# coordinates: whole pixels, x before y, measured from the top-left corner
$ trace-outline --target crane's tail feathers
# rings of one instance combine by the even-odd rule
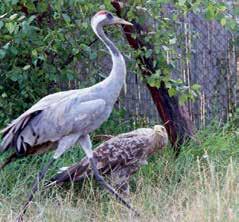
[[[0,152],[4,152],[6,150],[13,144],[14,140],[17,136],[16,136],[18,133],[18,131],[24,123],[25,122],[20,122],[16,124],[15,125],[11,124],[1,131],[1,133],[3,137],[3,139],[0,146]]]
[[[17,159],[17,155],[15,151],[14,153],[13,153],[9,156],[7,157],[5,161],[1,164],[0,165],[0,170],[4,169],[8,164],[16,160]]]
[[[8,126],[0,130],[0,134],[4,135],[3,136],[7,134],[11,129],[12,128],[12,124],[9,124]]]
[[[8,149],[11,145],[13,140],[13,136],[14,136],[12,132],[12,130],[11,130],[6,134],[5,134],[2,141],[0,145],[0,153],[1,153]]]
[[[20,118],[14,120],[6,127],[0,131],[0,135],[1,134],[3,139],[1,144],[0,147],[0,153],[3,152],[15,144],[16,144],[16,141],[20,133],[27,125],[30,120],[41,112],[41,110],[37,110],[37,111],[30,113],[27,115],[23,115],[19,117]]]

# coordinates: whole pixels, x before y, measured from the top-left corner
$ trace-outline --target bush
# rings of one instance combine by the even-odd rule
[[[11,1],[3,1],[0,5],[0,72],[1,76],[0,83],[0,126],[5,124],[28,108],[41,97],[47,95],[48,93],[57,91],[61,88],[68,88],[67,83],[72,80],[77,78],[77,73],[74,65],[77,60],[82,60],[82,54],[87,57],[92,57],[92,53],[90,49],[86,44],[95,38],[90,26],[90,16],[98,10],[99,4],[92,1],[41,1],[13,0]],[[79,87],[77,82],[76,87]]]

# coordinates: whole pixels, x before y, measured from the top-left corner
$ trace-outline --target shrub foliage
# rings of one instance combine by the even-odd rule
[[[75,87],[79,86],[76,65],[78,60],[87,67],[86,72],[94,73],[99,71],[94,65],[94,61],[97,62],[96,58],[102,56],[102,50],[92,50],[89,43],[94,42],[95,36],[92,31],[90,25],[90,18],[94,13],[103,8],[112,11],[111,1],[107,0],[98,1],[88,0],[54,0],[50,1],[42,0],[2,0],[0,4],[0,108],[0,126],[4,125],[12,119],[28,108],[41,97],[49,93],[68,88],[68,82],[76,79]],[[136,0],[130,1],[126,5],[124,13],[126,13],[129,20],[134,20],[141,24],[157,24],[156,26],[148,27],[150,34],[145,36],[144,41],[154,43],[153,48],[149,50],[142,50],[133,53],[131,58],[137,58],[138,53],[142,53],[148,56],[154,55],[155,59],[154,64],[156,72],[151,75],[146,81],[153,86],[160,87],[160,82],[164,80],[171,96],[176,94],[180,95],[182,103],[189,98],[193,98],[200,87],[197,85],[191,88],[185,87],[181,80],[172,80],[170,74],[178,55],[174,49],[179,46],[179,40],[176,34],[175,24],[180,21],[179,17],[191,11],[197,13],[201,8],[208,19],[216,19],[223,25],[229,25],[232,29],[236,27],[235,21],[231,18],[226,16],[228,11],[225,3],[219,3],[213,0],[204,1],[198,0],[193,1],[189,0],[181,0],[175,1],[169,0],[147,1]],[[173,3],[176,10],[173,16],[166,14],[163,6],[166,3]],[[130,50],[130,48],[121,44],[120,46],[122,50]],[[172,61],[168,61],[168,54],[174,55]],[[135,71],[137,69],[137,62],[132,62]]]
[[[94,14],[99,8],[99,4],[94,1],[80,1],[48,1],[11,0],[0,2],[0,72],[1,76],[0,83],[0,126],[4,124],[21,113],[43,96],[55,91],[59,90],[61,83],[69,81],[75,78],[77,74],[72,64],[77,60],[81,60],[82,53],[92,57],[91,51],[87,44],[94,37],[90,28],[90,15]]]

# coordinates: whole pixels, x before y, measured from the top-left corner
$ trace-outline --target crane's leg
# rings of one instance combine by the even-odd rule
[[[130,176],[129,172],[130,172],[128,168],[130,167],[128,166],[129,167],[121,168],[119,169],[111,172],[110,176],[111,182],[112,180],[113,185],[118,192],[124,197],[128,198],[130,193],[129,186],[129,176]]]
[[[24,205],[21,212],[17,218],[17,222],[23,221],[23,219],[22,218],[26,211],[29,205],[33,198],[35,193],[38,189],[40,181],[43,179],[47,172],[49,168],[54,162],[56,160],[67,150],[73,145],[76,143],[79,137],[78,135],[72,134],[73,135],[66,136],[62,138],[59,142],[58,146],[53,157],[41,170],[36,177],[33,184],[30,195],[29,196],[26,203]]]
[[[23,216],[25,213],[33,198],[35,193],[38,189],[40,181],[43,179],[46,173],[49,168],[53,163],[55,160],[56,159],[51,159],[42,169],[38,174],[34,181],[31,191],[30,195],[29,195],[27,200],[22,209],[19,215],[18,216],[16,221],[19,222],[23,221]]]
[[[0,166],[0,170],[4,169],[6,165],[7,165],[12,162],[16,160],[18,157],[15,151],[14,153],[13,153],[5,159],[5,160]]]
[[[79,142],[87,156],[91,165],[95,178],[100,185],[107,190],[112,194],[116,197],[115,198],[129,209],[133,211],[135,214],[135,215],[139,216],[139,213],[125,200],[116,192],[116,190],[107,183],[106,183],[104,179],[100,174],[97,168],[94,157],[93,158],[92,144],[89,135],[84,135],[86,136],[82,136],[79,138]]]

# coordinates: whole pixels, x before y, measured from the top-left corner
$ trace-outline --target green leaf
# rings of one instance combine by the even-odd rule
[[[22,73],[21,68],[14,66],[12,67],[14,67],[11,71],[7,73],[8,78],[12,81],[16,81],[15,82],[20,80],[22,77]]]
[[[30,70],[31,65],[27,64],[29,65],[25,65],[23,68],[24,71],[28,70],[29,68]]]
[[[37,5],[37,8],[38,12],[42,13],[46,11],[47,11],[48,7],[47,1],[39,1]]]
[[[222,26],[225,26],[226,24],[226,19],[224,18],[222,18],[220,22]]]
[[[1,98],[6,98],[7,96],[6,92],[5,94],[4,92],[1,96],[3,97]]]
[[[5,57],[6,53],[6,51],[1,49],[0,50],[0,59],[3,59]]]
[[[88,22],[84,22],[80,24],[82,25],[81,26],[86,29],[89,27],[89,23]]]
[[[10,44],[10,42],[9,42],[5,44],[2,48],[6,50],[9,48]]]
[[[4,26],[4,22],[0,21],[0,29]]]
[[[14,5],[15,5],[20,1],[18,0],[11,0],[11,4]]]
[[[183,96],[182,94],[179,98],[179,104],[182,105],[188,100],[188,96],[184,94]]]
[[[193,90],[198,91],[201,89],[201,85],[197,84],[193,84],[191,87]]]
[[[4,18],[8,13],[4,13],[6,14],[0,15],[0,19]]]
[[[18,53],[18,52],[17,48],[13,47],[12,48],[11,46],[10,51],[13,55],[17,55]]]
[[[23,14],[22,16],[21,16],[16,20],[20,22],[21,21],[26,18]]]
[[[184,5],[186,1],[187,0],[179,0],[178,2],[179,6],[184,6]]]
[[[79,49],[77,48],[73,48],[72,51],[73,55],[77,55],[79,53]]]
[[[9,33],[12,34],[14,32],[17,25],[17,23],[15,22],[8,22],[10,23],[6,23],[6,25],[5,25]]]
[[[15,19],[18,15],[17,13],[14,14],[9,17],[9,18],[11,21]]]
[[[72,80],[74,79],[74,74],[69,72],[65,75],[67,75],[67,79],[71,81]]]
[[[205,15],[207,19],[214,19],[216,16],[216,9],[214,5],[210,4],[209,4],[206,9]]]
[[[170,48],[165,45],[162,45],[163,50],[168,51],[169,49]]]
[[[62,15],[64,20],[65,20],[66,23],[70,23],[71,22],[71,18],[69,17],[70,16],[64,13]]]
[[[168,89],[168,93],[171,98],[173,96],[176,95],[176,89],[171,87],[171,88]]]
[[[23,21],[22,24],[22,29],[23,33],[28,34],[29,33],[31,29],[28,23],[29,22]]]
[[[30,16],[28,20],[28,24],[29,24],[35,20],[36,16],[35,15],[31,15],[33,16]]]
[[[177,40],[175,36],[174,38],[173,38],[169,40],[169,44],[171,45],[175,44]]]
[[[222,2],[222,3],[217,4],[217,7],[220,12],[224,12],[228,9],[227,8],[226,4]]]
[[[27,1],[27,8],[29,13],[31,14],[36,12],[36,8],[34,2],[35,1]]]
[[[145,57],[148,58],[152,55],[153,51],[152,49],[148,49],[145,54]]]
[[[95,60],[97,57],[97,56],[96,52],[91,52],[90,54],[90,58],[91,60]]]
[[[236,29],[238,25],[236,21],[234,19],[228,18],[227,21],[227,27],[228,27],[232,30],[239,30],[237,29]]]

